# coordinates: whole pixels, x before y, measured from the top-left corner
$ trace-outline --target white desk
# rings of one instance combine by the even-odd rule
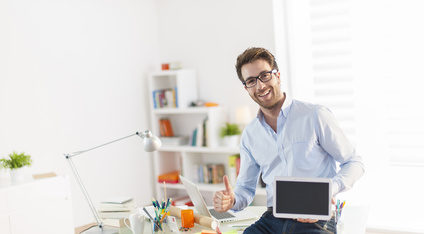
[[[229,225],[240,224],[251,224],[258,220],[256,219],[251,219],[249,220],[244,220],[235,222],[225,223],[221,223],[220,226],[220,231],[223,232],[237,229],[232,227]],[[266,211],[266,207],[264,206],[250,206],[246,208],[246,209],[253,213],[257,215],[259,219],[264,212]],[[179,232],[182,234],[188,234],[201,232],[203,230],[211,230],[211,228],[201,226],[195,223],[195,226],[188,231],[186,232]],[[146,220],[144,230],[144,234],[148,234],[152,233],[152,230],[151,223]],[[177,218],[178,224],[178,226],[181,227],[181,220]]]

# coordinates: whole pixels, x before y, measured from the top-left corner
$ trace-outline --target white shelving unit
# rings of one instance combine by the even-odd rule
[[[195,128],[207,118],[207,147],[196,147],[187,145],[179,146],[163,145],[158,151],[154,152],[154,160],[155,170],[154,180],[157,181],[158,175],[178,170],[183,175],[197,184],[197,176],[196,165],[204,165],[210,163],[221,163],[225,165],[225,171],[227,175],[229,174],[228,167],[228,156],[240,153],[238,148],[223,147],[220,143],[219,130],[224,124],[226,120],[226,113],[224,108],[220,107],[189,107],[189,103],[196,100],[197,96],[195,72],[192,70],[179,70],[175,71],[165,71],[150,73],[149,80],[151,123],[152,130],[155,135],[159,135],[159,120],[162,118],[168,118],[171,122],[174,134],[177,136],[191,136]],[[178,108],[154,108],[153,91],[160,89],[174,89],[175,87],[177,91],[177,104]],[[198,183],[199,188],[207,203],[211,206],[213,193],[224,188],[224,184],[208,184]],[[185,190],[182,184],[167,184],[166,187],[168,197],[176,197],[186,195]],[[163,184],[156,182],[156,194],[157,198],[163,197]],[[257,194],[261,200],[265,201],[265,189],[259,188]],[[265,204],[264,202],[254,204]]]

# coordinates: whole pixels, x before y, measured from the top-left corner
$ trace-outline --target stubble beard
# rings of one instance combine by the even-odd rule
[[[274,103],[272,103],[268,105],[266,105],[260,101],[260,99],[256,96],[254,96],[254,101],[261,107],[265,109],[271,110],[276,108],[280,104],[280,100],[282,99],[281,91],[280,93],[276,93],[273,91],[275,91],[273,87],[270,93],[274,95],[274,99],[275,99]]]

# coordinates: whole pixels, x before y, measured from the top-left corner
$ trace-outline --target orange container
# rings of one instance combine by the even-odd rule
[[[170,64],[168,63],[165,63],[161,64],[162,71],[163,70],[169,70],[170,68]]]
[[[181,223],[183,228],[190,228],[194,227],[194,217],[193,210],[189,209],[185,210],[181,210]]]

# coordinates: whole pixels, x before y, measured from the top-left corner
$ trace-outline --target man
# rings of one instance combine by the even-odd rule
[[[258,221],[245,230],[245,233],[336,233],[336,225],[333,217],[330,221],[321,221],[309,219],[289,219],[275,218],[272,213],[273,195],[273,181],[276,176],[311,177],[323,177],[332,179],[333,196],[352,187],[355,181],[359,179],[365,171],[362,160],[341,130],[331,112],[325,107],[290,99],[280,88],[281,81],[279,72],[274,56],[264,48],[249,48],[237,57],[236,68],[238,76],[251,98],[260,106],[257,116],[243,131],[240,150],[241,160],[241,167],[234,192],[228,181],[228,177],[224,175],[225,190],[216,192],[213,199],[215,211],[223,212],[231,209],[235,211],[242,210],[252,202],[256,188],[259,174],[262,173],[262,178],[266,185],[268,209]],[[336,161],[340,163],[340,169],[337,173]]]

